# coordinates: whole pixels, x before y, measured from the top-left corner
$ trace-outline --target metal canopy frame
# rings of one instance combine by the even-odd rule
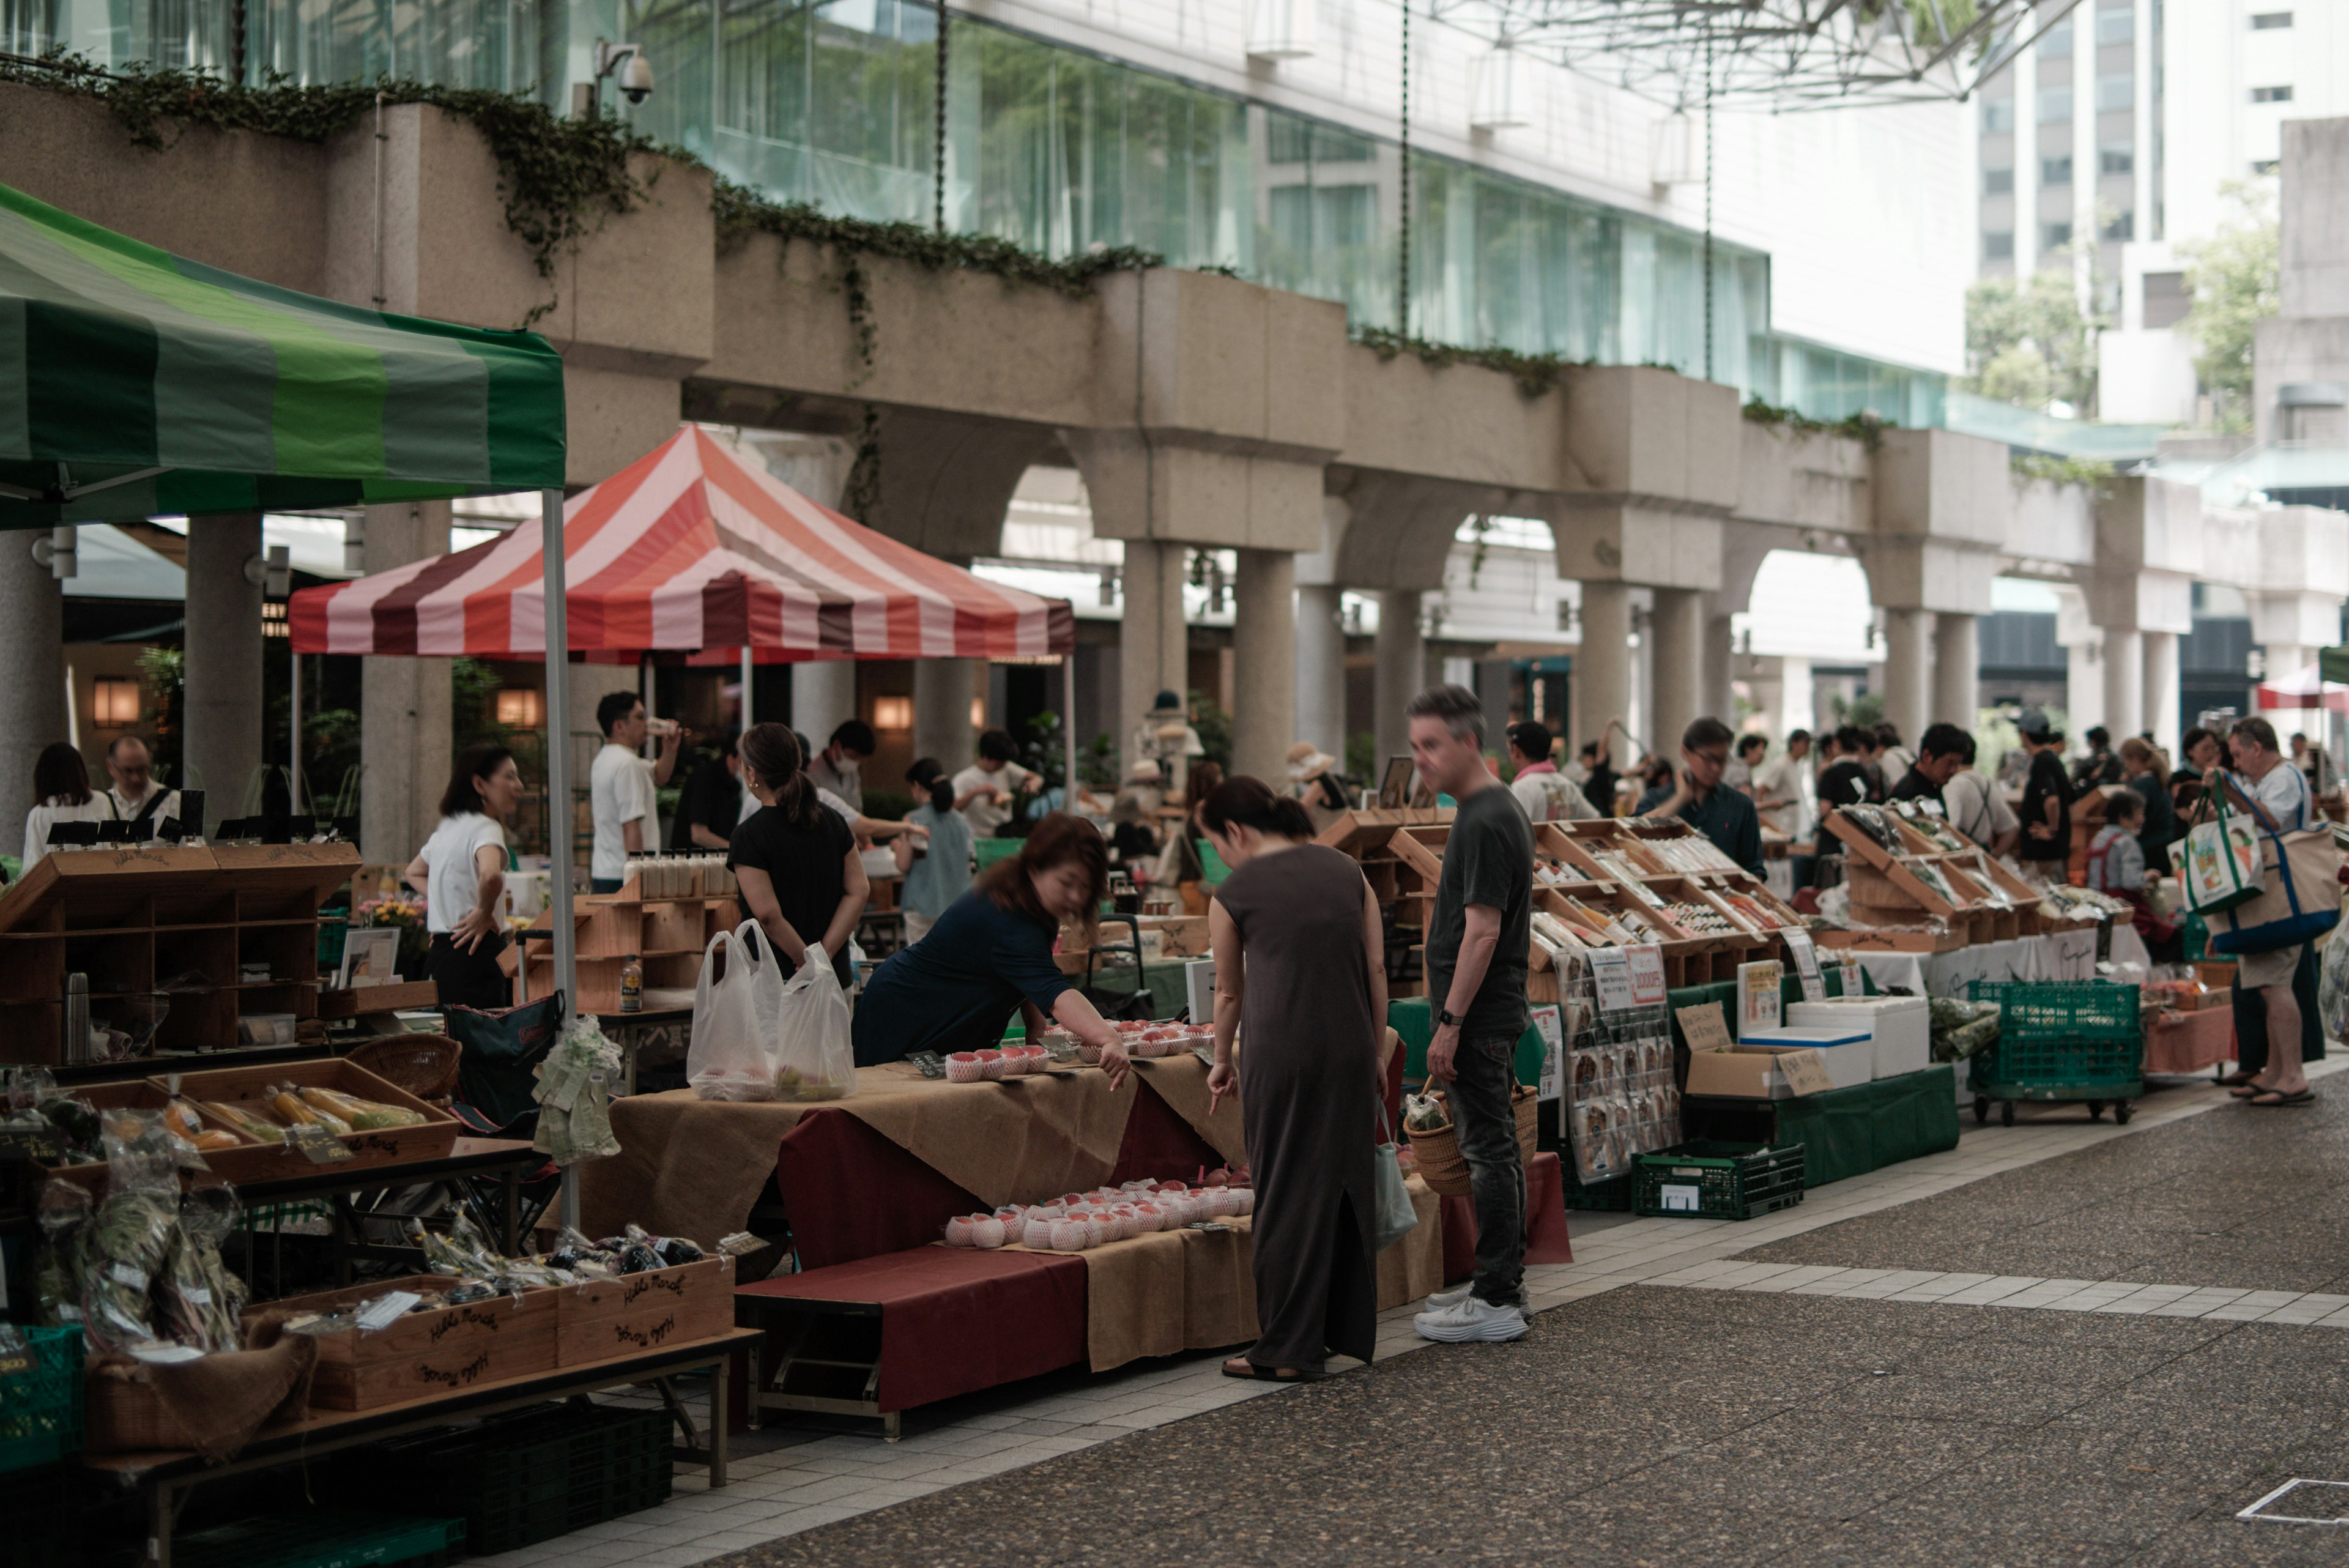
[[[1433,19],[1483,38],[1494,47],[1576,72],[1682,113],[1714,107],[1783,111],[1966,99],[2020,51],[2072,12],[2075,0],[1424,0]]]

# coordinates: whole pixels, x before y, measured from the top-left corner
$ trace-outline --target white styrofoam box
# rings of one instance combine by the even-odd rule
[[[1925,998],[1877,996],[1794,1003],[1789,1010],[1789,1023],[1832,1027],[1857,1027],[1864,1020],[1876,1034],[1874,1076],[1880,1079],[1921,1070],[1930,1065],[1930,1024],[1929,1005]]]
[[[1829,1027],[1790,1025],[1773,1030],[1747,1030],[1739,1036],[1740,1044],[1815,1047],[1819,1051],[1834,1086],[1839,1089],[1870,1083],[1874,1073],[1874,1035],[1847,1023]]]

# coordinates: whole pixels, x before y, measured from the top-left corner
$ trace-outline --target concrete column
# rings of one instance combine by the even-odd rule
[[[1335,586],[1304,586],[1296,590],[1296,648],[1295,720],[1296,738],[1309,741],[1341,761],[1346,750],[1346,645],[1342,619],[1342,589]]]
[[[1629,722],[1631,694],[1630,600],[1629,587],[1619,582],[1586,581],[1581,584],[1581,639],[1575,659],[1573,719],[1575,730],[1569,739],[1577,752],[1583,742],[1598,738],[1610,719]],[[1620,732],[1611,732],[1609,737],[1612,763],[1619,769],[1636,761]]]
[[[1978,618],[1969,614],[1944,612],[1938,614],[1935,630],[1932,719],[1952,723],[1971,732],[1979,709],[1978,675]],[[1904,733],[1903,738],[1914,748],[1915,737]]]
[[[1408,702],[1426,686],[1424,646],[1420,625],[1421,593],[1417,590],[1388,589],[1381,592],[1380,622],[1375,641],[1375,731],[1379,742],[1373,763],[1373,788],[1391,757],[1410,754],[1409,728],[1404,711]]]
[[[1887,648],[1884,705],[1887,719],[1897,727],[1903,743],[1913,749],[1923,728],[1930,722],[1930,663],[1934,613],[1920,609],[1886,608]]]
[[[1237,552],[1234,635],[1235,671],[1234,762],[1237,772],[1258,777],[1278,791],[1285,788],[1286,753],[1296,739],[1296,700],[1299,665],[1296,613],[1293,599],[1295,556],[1290,551],[1243,549]]]
[[[363,857],[368,863],[407,864],[438,824],[438,803],[453,759],[450,667],[449,659],[378,656],[362,660],[362,731],[361,837]],[[446,502],[377,505],[367,508],[362,538],[365,571],[376,574],[449,551],[450,510]],[[574,666],[570,699],[572,732],[593,733],[595,703],[608,690],[634,690],[637,674],[634,666]],[[236,814],[236,801],[215,792],[207,813],[214,822]],[[330,794],[341,781],[316,780],[320,793]],[[585,774],[574,771],[574,786],[585,788]],[[191,566],[192,569],[195,528],[191,529]],[[191,570],[191,607],[196,595]]]
[[[972,700],[978,693],[977,674],[987,667],[981,661],[958,659],[926,659],[915,661],[913,742],[916,755],[934,757],[951,774],[970,765],[975,757],[975,733],[971,720]],[[825,737],[795,723],[817,748],[824,744]]]
[[[1128,539],[1123,545],[1123,598],[1120,651],[1120,697],[1116,733],[1122,754],[1129,748],[1131,737],[1161,690],[1170,690],[1187,701],[1187,637],[1182,597],[1185,545],[1152,540]],[[1128,765],[1137,759],[1125,755]]]
[[[1777,721],[1776,734],[1782,740],[1798,727],[1816,735],[1819,728],[1811,662],[1808,659],[1787,656],[1781,659],[1780,711]]]
[[[1717,597],[1710,593],[1702,596],[1704,607],[1704,642],[1698,711],[1717,717],[1733,728],[1736,724],[1733,683],[1735,652],[1732,616],[1717,610]]]
[[[1699,716],[1703,686],[1704,622],[1702,595],[1695,590],[1658,588],[1653,590],[1654,607],[1651,622],[1653,641],[1651,746],[1666,755],[1677,757],[1680,739],[1690,723]]]
[[[2143,634],[2133,628],[2104,628],[2103,689],[2104,709],[2102,722],[2112,732],[2116,743],[2125,736],[2139,732],[2144,727],[2145,694]]]
[[[247,787],[263,754],[262,585],[246,576],[246,564],[262,553],[262,521],[258,513],[199,516],[190,519],[186,564],[184,782],[201,782],[207,792],[207,820],[212,823],[243,815]]]
[[[14,825],[17,833],[35,802],[32,783],[35,763],[44,747],[68,737],[63,649],[61,587],[49,567],[34,559],[32,545],[49,536],[46,531],[0,532],[0,666],[10,677],[0,682],[0,825]],[[108,784],[101,769],[91,767],[93,788],[103,789]],[[21,836],[9,848],[21,847]]]
[[[841,723],[858,716],[855,659],[805,660],[792,665],[792,725],[819,750],[828,743],[830,734]],[[921,664],[916,665],[916,680],[918,685]]]
[[[2103,648],[2100,639],[2087,639],[2066,644],[2066,738],[2083,735],[2087,729],[2106,722],[2105,690],[2102,677]]]
[[[2176,758],[2182,731],[2178,633],[2148,631],[2143,634],[2144,703],[2145,727],[2153,731],[2156,744]]]

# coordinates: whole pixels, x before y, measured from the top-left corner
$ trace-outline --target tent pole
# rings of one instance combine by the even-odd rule
[[[744,732],[755,722],[754,713],[753,685],[755,670],[753,647],[747,643],[741,649],[740,666],[741,696],[740,701],[738,733]]]
[[[564,996],[563,1008],[573,1008],[576,1003],[575,935],[573,918],[574,848],[568,741],[568,654],[563,491],[554,487],[541,492],[541,522],[544,594],[547,816],[550,839],[550,912],[554,953],[553,989]],[[564,1168],[561,1207],[564,1224],[577,1227],[579,1204],[575,1167]]]
[[[1078,770],[1079,746],[1075,724],[1076,704],[1076,656],[1072,646],[1071,652],[1063,657],[1063,720],[1065,756],[1064,770],[1063,809],[1080,815],[1081,784]]]
[[[301,655],[291,648],[289,614],[290,712],[289,737],[289,810],[292,815],[302,815],[302,762],[300,753],[302,721],[302,678]]]

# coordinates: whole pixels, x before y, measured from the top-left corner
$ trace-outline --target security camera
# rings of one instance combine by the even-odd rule
[[[640,53],[630,54],[619,69],[617,79],[618,89],[630,104],[640,104],[652,95],[654,85],[652,69]]]

